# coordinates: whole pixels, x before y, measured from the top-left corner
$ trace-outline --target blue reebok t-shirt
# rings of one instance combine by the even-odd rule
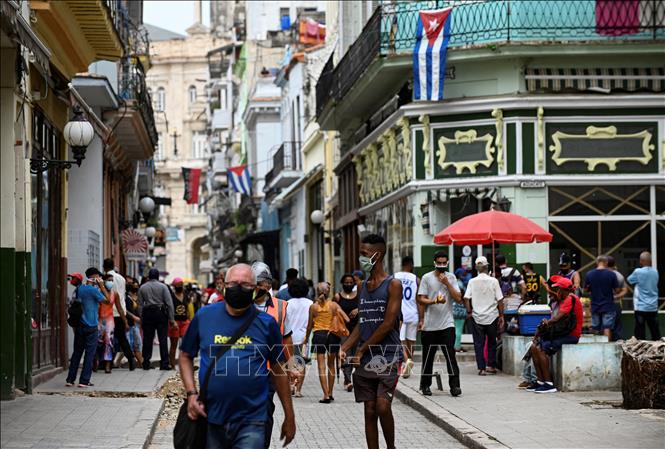
[[[609,269],[593,269],[585,276],[585,288],[591,291],[591,313],[604,313],[615,311],[614,302],[614,289],[619,288],[618,280],[615,272]]]
[[[86,285],[81,285],[77,288],[76,299],[81,302],[83,311],[81,321],[84,326],[93,327],[98,327],[98,317],[99,303],[104,301],[105,297],[97,287]]]
[[[260,311],[249,328],[215,365],[215,370],[210,378],[205,403],[209,422],[218,425],[234,422],[266,421],[269,380],[269,372],[266,362],[277,363],[283,359],[282,335],[274,318]],[[220,302],[205,307],[199,310],[190,324],[179,348],[193,357],[200,353],[199,381],[202,386],[212,358],[217,349],[217,345],[222,344],[229,340],[245,321],[252,308],[240,316],[231,316],[226,309],[226,303]]]

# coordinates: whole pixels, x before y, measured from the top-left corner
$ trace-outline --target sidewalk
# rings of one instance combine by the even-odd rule
[[[395,396],[436,422],[469,447],[482,448],[586,448],[623,448],[663,449],[665,442],[665,410],[648,410],[632,411],[619,408],[622,399],[620,392],[594,392],[538,394],[516,389],[519,378],[502,374],[494,376],[478,376],[475,363],[460,363],[462,396],[453,399],[448,392],[446,364],[435,364],[435,371],[442,372],[443,391],[436,390],[436,381],[432,384],[433,397],[424,397],[418,391],[420,366],[416,365],[413,376],[408,379],[400,378]]]
[[[101,371],[93,373],[92,382],[96,385],[88,390],[65,386],[66,372],[35,388],[35,394],[17,398],[13,401],[4,401],[0,404],[2,417],[0,445],[4,448],[103,448],[143,448],[147,446],[163,406],[163,399],[155,395],[174,371],[114,369],[110,375]]]

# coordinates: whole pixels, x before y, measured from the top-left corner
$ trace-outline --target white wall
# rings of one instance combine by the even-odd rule
[[[251,164],[250,169],[255,180],[254,195],[262,196],[264,184],[265,175],[272,167],[272,155],[282,142],[282,134],[280,121],[276,113],[268,116],[261,116],[257,119],[254,130],[250,130],[253,152],[253,158],[250,157],[249,163]]]
[[[101,270],[103,241],[103,145],[100,137],[96,135],[88,147],[85,158],[80,167],[74,167],[68,171],[69,180],[68,187],[68,268],[69,272],[83,272],[89,267],[91,262],[88,253],[89,238],[90,232],[96,233],[99,238],[99,255],[94,262]],[[101,116],[100,108],[94,108],[96,116]]]

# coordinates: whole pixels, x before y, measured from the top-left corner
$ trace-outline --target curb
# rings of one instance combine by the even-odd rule
[[[151,444],[157,428],[160,419],[165,407],[166,398],[163,398],[158,412],[155,417],[151,426],[148,434],[142,446],[143,449],[148,449]]]
[[[425,398],[411,388],[404,385],[401,389],[398,387],[395,391],[395,396],[402,402],[409,406],[440,427],[464,445],[472,449],[508,449],[509,447],[505,445],[492,436],[473,426],[444,408]]]

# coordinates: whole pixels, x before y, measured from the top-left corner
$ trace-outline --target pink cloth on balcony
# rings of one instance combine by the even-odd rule
[[[609,36],[619,36],[629,34],[634,34],[639,32],[640,22],[640,0],[596,0],[595,12],[596,20],[596,33]]]

